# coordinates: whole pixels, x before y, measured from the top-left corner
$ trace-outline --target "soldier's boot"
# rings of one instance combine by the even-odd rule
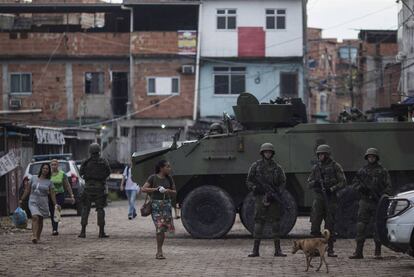
[[[107,238],[110,236],[108,235],[104,232],[104,225],[100,225],[102,226],[99,226],[99,238]]]
[[[282,252],[280,244],[280,240],[278,239],[276,240],[274,240],[275,251],[274,256],[277,257],[286,257],[287,255]]]
[[[375,250],[374,255],[375,259],[380,259],[382,258],[381,253],[381,243],[376,241],[375,242]]]
[[[339,256],[336,253],[335,255],[334,248],[334,242],[333,240],[329,240],[328,243],[328,257],[332,257],[335,258]]]
[[[80,238],[85,238],[86,236],[86,225],[82,225],[82,228],[80,234],[77,236]]]
[[[96,205],[98,206],[96,210],[97,212],[97,221],[99,228],[99,238],[108,238],[109,236],[105,234],[104,228],[105,224],[105,212],[103,208],[104,207],[104,203],[100,201],[99,202],[99,207],[97,202]],[[103,198],[99,199],[102,200],[102,199]]]
[[[348,258],[350,259],[363,259],[364,257],[363,258],[363,253],[364,241],[357,241],[356,249],[354,254],[353,255]]]
[[[256,257],[260,256],[259,251],[260,244],[261,240],[257,239],[255,239],[254,241],[253,252],[247,256],[250,257]]]

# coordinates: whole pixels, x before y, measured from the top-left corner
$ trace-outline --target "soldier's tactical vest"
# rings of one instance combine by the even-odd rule
[[[382,195],[383,194],[386,187],[385,178],[386,180],[386,171],[381,165],[377,164],[375,165],[368,165],[364,167],[361,173],[362,173],[362,177],[363,181],[367,187],[369,187],[372,191],[378,195]],[[370,198],[368,194],[363,194],[362,197],[364,199]]]
[[[86,181],[94,180],[99,181],[105,181],[105,180],[109,175],[108,166],[107,161],[101,158],[97,158],[99,159],[91,159],[87,162],[87,166],[85,172],[86,172],[84,177]]]

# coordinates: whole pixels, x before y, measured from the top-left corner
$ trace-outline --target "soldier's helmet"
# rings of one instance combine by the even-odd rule
[[[91,145],[90,143],[89,149],[89,153],[91,154],[95,154],[100,153],[101,149],[100,150],[100,145],[96,143],[92,143]]]
[[[380,159],[379,155],[379,151],[375,148],[368,148],[364,156],[364,157],[367,161],[368,155],[373,155],[377,157],[377,161],[378,160]]]
[[[209,130],[210,133],[221,134],[224,132],[223,128],[220,124],[216,122],[216,123],[211,124]]]
[[[261,145],[260,150],[260,154],[263,154],[264,151],[270,151],[274,153],[272,154],[275,154],[275,150],[273,144],[271,143],[265,143]]]
[[[319,154],[324,153],[330,155],[331,153],[331,149],[329,145],[323,144],[321,145],[320,145],[317,147],[316,154]]]

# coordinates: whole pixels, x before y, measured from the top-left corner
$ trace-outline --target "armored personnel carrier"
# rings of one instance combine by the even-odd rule
[[[248,232],[253,233],[254,199],[245,184],[248,169],[251,163],[259,159],[259,146],[265,142],[271,142],[276,148],[275,160],[285,169],[287,177],[287,190],[284,194],[288,204],[282,217],[282,234],[287,235],[294,226],[298,215],[309,215],[314,194],[308,187],[306,181],[312,167],[316,160],[315,151],[318,145],[327,144],[331,145],[333,158],[341,164],[350,183],[354,174],[364,163],[363,154],[367,148],[374,147],[380,150],[382,164],[389,170],[395,191],[399,190],[414,183],[414,123],[409,121],[381,122],[356,122],[319,124],[307,123],[305,106],[300,99],[294,99],[269,103],[260,103],[252,94],[244,93],[238,97],[237,105],[233,107],[237,121],[243,126],[242,130],[234,130],[230,121],[226,120],[222,132],[213,132],[196,141],[186,143],[178,147],[175,142],[171,147],[133,153],[133,179],[142,185],[148,175],[152,173],[155,163],[162,158],[171,162],[178,193],[177,200],[182,209],[182,222],[185,228],[195,238],[220,238],[227,234],[233,225],[237,213]],[[356,228],[357,197],[349,187],[339,192],[340,203],[337,213],[338,223],[335,230],[343,237],[355,236]],[[402,114],[410,112],[411,106],[398,107],[400,120]],[[270,227],[267,231],[270,235]]]

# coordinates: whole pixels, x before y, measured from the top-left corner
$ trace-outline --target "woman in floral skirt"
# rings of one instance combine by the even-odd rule
[[[150,194],[151,200],[152,214],[151,212],[152,219],[156,228],[156,232],[157,250],[156,259],[165,259],[162,248],[165,238],[165,232],[175,232],[172,215],[172,211],[171,198],[176,195],[176,191],[175,184],[171,176],[171,167],[169,162],[165,160],[160,160],[155,167],[155,173],[148,178],[142,189],[143,192]]]

